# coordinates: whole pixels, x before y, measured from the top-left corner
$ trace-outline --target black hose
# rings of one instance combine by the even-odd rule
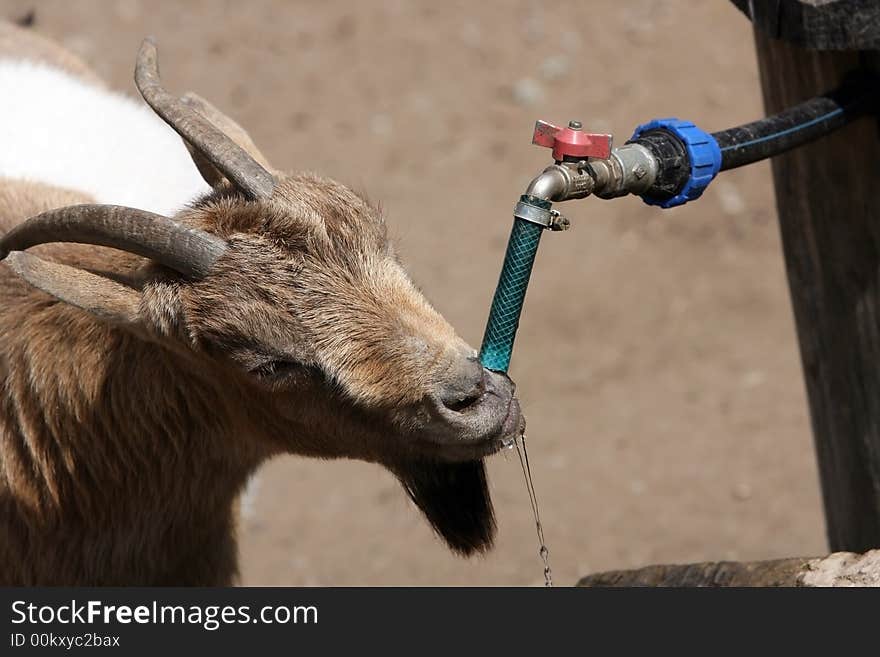
[[[877,77],[861,77],[847,82],[834,91],[811,99],[777,114],[740,126],[711,134],[720,146],[722,158],[721,170],[732,169],[774,156],[824,136],[845,125],[854,119],[876,108],[879,85]]]

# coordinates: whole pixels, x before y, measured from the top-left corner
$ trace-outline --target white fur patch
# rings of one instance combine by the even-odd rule
[[[199,175],[179,136],[144,104],[117,93],[94,87],[62,71],[27,61],[0,59],[0,177],[26,179],[89,193],[100,203],[124,205],[168,215],[210,189]]]

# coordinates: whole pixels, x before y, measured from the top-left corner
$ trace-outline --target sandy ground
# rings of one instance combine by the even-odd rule
[[[656,116],[680,115],[714,131],[757,117],[761,110],[750,24],[727,0],[595,0],[546,4],[534,2],[144,1],[0,0],[0,15],[14,16],[36,6],[38,28],[84,56],[113,86],[130,91],[134,56],[141,38],[150,32],[160,39],[164,78],[171,89],[196,90],[239,119],[279,168],[311,169],[340,179],[381,201],[410,271],[432,301],[471,343],[478,346],[501,260],[513,205],[528,180],[548,162],[548,153],[529,145],[533,121],[578,119],[623,141],[637,123]],[[566,205],[572,231],[544,236],[511,368],[529,421],[530,454],[557,583],[570,583],[589,571],[693,560],[766,558],[818,554],[825,550],[818,484],[768,168],[765,163],[722,175],[700,202],[672,211],[654,210],[635,199],[575,201]],[[241,539],[244,584],[535,584],[543,581],[528,500],[515,454],[492,458],[490,469],[500,527],[496,549],[485,558],[463,560],[448,554],[384,470],[360,463],[280,458],[263,469],[258,494]]]

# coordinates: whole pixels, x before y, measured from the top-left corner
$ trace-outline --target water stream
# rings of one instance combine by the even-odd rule
[[[524,432],[520,439],[514,442],[517,451],[525,480],[534,517],[539,546],[539,555],[543,563],[544,569],[544,578],[546,587],[552,587],[552,574],[549,559],[549,551],[546,545],[542,524],[540,518],[538,503],[530,469],[526,443],[526,436]]]

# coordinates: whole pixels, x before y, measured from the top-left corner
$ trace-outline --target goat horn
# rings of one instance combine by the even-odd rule
[[[268,199],[272,194],[275,182],[273,176],[245,151],[195,111],[162,87],[159,76],[156,43],[152,38],[146,38],[139,51],[135,72],[135,83],[144,99],[162,119],[228,178],[233,185],[252,200]]]
[[[140,300],[140,294],[129,288],[114,281],[87,271],[58,263],[46,261],[25,252],[13,251],[6,257],[6,263],[20,276],[36,288],[75,306],[107,319],[129,323],[137,322]]]
[[[111,247],[146,257],[189,277],[196,278],[204,276],[227,248],[224,240],[201,230],[187,227],[169,218],[133,208],[109,205],[76,205],[49,211],[35,216],[16,226],[0,238],[0,261],[12,251],[21,251],[30,247],[49,242],[71,242]]]

